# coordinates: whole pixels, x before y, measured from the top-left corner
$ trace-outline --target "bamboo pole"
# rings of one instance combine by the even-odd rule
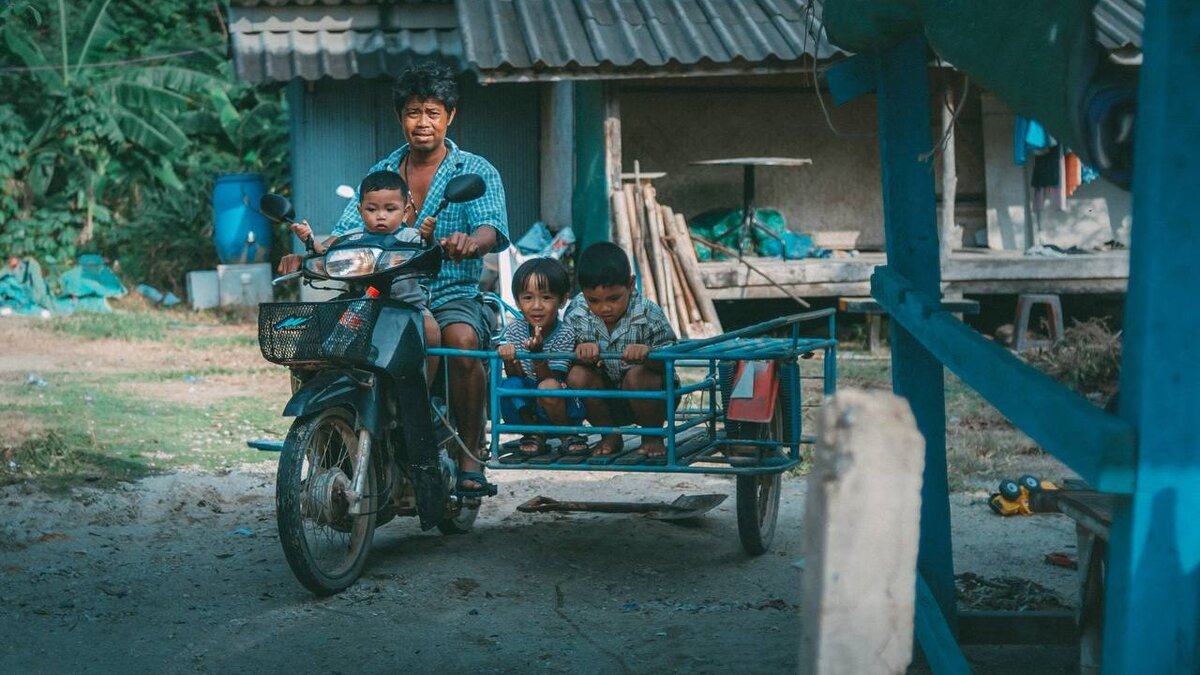
[[[685,304],[687,320],[691,323],[698,323],[704,321],[696,303],[694,293],[683,270],[683,265],[681,261],[680,240],[676,232],[675,225],[676,218],[674,212],[668,207],[664,207],[663,217],[664,221],[664,227],[667,233],[671,251],[670,262],[674,270],[676,286],[681,289]],[[691,244],[689,239],[684,245]]]
[[[630,257],[637,262],[642,294],[649,300],[657,303],[657,299],[651,267],[643,242],[643,228],[640,211],[637,207],[637,201],[634,193],[637,188],[633,185],[624,185],[622,189],[625,199],[629,221],[631,237],[631,246]]]
[[[615,190],[609,195],[613,214],[613,240],[623,251],[632,251],[631,231],[623,193],[619,190]]]
[[[654,190],[652,186],[646,185],[641,187],[642,202],[644,207],[641,211],[645,218],[647,247],[655,279],[659,300],[658,304],[667,310],[673,301],[665,274],[661,249],[661,239],[657,232],[662,230],[656,227],[656,215],[658,211],[654,198]]]
[[[702,320],[711,325],[717,334],[724,332],[716,313],[715,306],[702,280],[695,251],[690,232],[686,224],[686,220],[682,214],[675,214],[674,225],[676,240],[676,251],[682,264],[682,272],[692,288]]]

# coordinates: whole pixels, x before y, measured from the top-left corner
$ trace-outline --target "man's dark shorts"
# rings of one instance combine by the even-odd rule
[[[438,323],[440,329],[444,330],[448,325],[456,323],[464,323],[470,325],[478,338],[478,350],[489,350],[491,346],[491,335],[495,322],[495,318],[491,309],[482,301],[482,296],[477,296],[458,298],[447,302],[433,309],[432,313]]]

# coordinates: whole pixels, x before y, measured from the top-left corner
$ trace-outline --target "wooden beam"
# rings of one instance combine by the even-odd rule
[[[1043,291],[1057,290],[1057,282],[1073,280],[1109,280],[1123,283],[1128,278],[1129,260],[1127,251],[1075,255],[1062,258],[1046,258],[984,254],[954,254],[943,267],[942,281],[949,283],[1021,281],[1040,283]],[[770,258],[753,258],[753,264],[782,285],[868,280],[875,267],[886,264],[886,256],[878,253],[865,253],[853,258],[811,259],[787,261]],[[735,260],[698,263],[705,286],[711,288],[751,285],[770,285],[769,281]]]
[[[987,611],[969,610],[959,612],[959,643],[965,645],[971,644],[1004,645],[1072,645],[1078,642],[1075,613],[1070,610]]]
[[[1135,435],[1130,425],[1094,406],[1019,359],[1006,349],[983,337],[947,312],[940,311],[936,301],[915,288],[889,266],[877,269],[872,281],[872,295],[888,311],[894,325],[901,325],[941,362],[992,404],[1026,434],[1100,490],[1127,493],[1133,488],[1134,475]]]
[[[885,391],[840,390],[818,412],[817,437],[808,484],[803,532],[805,569],[802,576],[800,673],[902,673],[911,662],[915,600],[917,547],[920,528],[916,506],[920,499],[924,443],[906,401]]]

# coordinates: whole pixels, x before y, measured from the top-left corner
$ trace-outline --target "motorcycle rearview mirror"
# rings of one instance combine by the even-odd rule
[[[260,212],[271,221],[277,223],[295,224],[295,211],[290,201],[281,195],[273,193],[267,193],[260,198],[259,207]],[[311,236],[303,242],[310,253],[315,251]]]
[[[295,215],[295,211],[290,201],[281,195],[273,193],[269,193],[263,195],[260,199],[259,208],[263,215],[272,221],[278,223],[286,223],[290,224],[294,222]]]
[[[452,179],[448,182],[444,192],[444,197],[433,215],[435,218],[449,203],[464,203],[481,197],[486,191],[486,185],[482,177],[477,174],[463,174]]]

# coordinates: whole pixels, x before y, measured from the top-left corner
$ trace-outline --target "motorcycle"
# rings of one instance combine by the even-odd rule
[[[434,277],[440,269],[443,255],[441,246],[401,242],[391,235],[356,231],[332,241],[323,255],[314,254],[311,243],[299,270],[275,279],[276,284],[298,277],[311,286],[334,280],[348,284],[345,293],[332,301],[264,303],[259,306],[259,346],[267,361],[289,367],[298,385],[282,414],[295,417],[280,453],[276,487],[277,526],[286,559],[297,580],[317,595],[334,594],[352,585],[364,570],[375,529],[398,516],[417,516],[423,531],[435,527],[445,534],[466,533],[472,528],[483,496],[495,495],[495,488],[482,494],[456,495],[457,464],[442,446],[455,433],[444,404],[432,402],[425,370],[426,349],[422,313],[411,305],[387,298],[387,290],[395,279],[414,276]],[[481,176],[466,173],[449,181],[435,217],[448,205],[478,198],[487,190]],[[287,198],[272,193],[261,198],[260,210],[274,222],[294,223],[295,212]]]

